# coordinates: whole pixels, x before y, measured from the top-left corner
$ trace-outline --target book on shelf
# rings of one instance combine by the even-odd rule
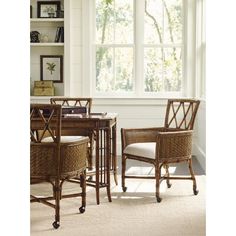
[[[57,27],[55,38],[55,42],[59,42],[60,37],[60,33],[61,27]]]
[[[60,36],[60,42],[64,42],[64,27],[61,27]]]
[[[55,38],[55,42],[64,42],[64,27],[57,27]]]

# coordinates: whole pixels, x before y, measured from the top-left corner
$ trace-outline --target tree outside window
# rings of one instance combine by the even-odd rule
[[[138,1],[128,0],[96,0],[96,91],[105,93],[108,92],[127,92],[135,92],[137,80],[142,84],[142,93],[169,92],[176,92],[181,91],[183,74],[182,70],[183,66],[183,19],[182,0],[142,0]],[[139,17],[134,9],[138,6],[134,4],[142,4],[143,13],[140,17],[142,17],[142,24],[135,24],[135,17]],[[143,57],[138,61],[136,57],[138,47],[141,47]],[[143,73],[142,75],[135,74],[135,68],[141,65]],[[138,36],[143,41],[142,45],[136,45]],[[135,33],[141,26],[143,35]],[[136,62],[141,60],[142,64]]]

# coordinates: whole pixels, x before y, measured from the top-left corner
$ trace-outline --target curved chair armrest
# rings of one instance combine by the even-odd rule
[[[185,160],[191,158],[192,152],[192,137],[193,133],[192,129],[187,131],[183,131],[165,132],[158,132],[156,142],[156,158],[162,162],[166,162],[177,161]]]
[[[127,129],[121,128],[121,135],[122,147],[122,151],[128,145],[133,143],[148,142],[156,142],[156,140],[158,132],[165,131],[165,128],[163,127],[155,127],[151,128],[131,128]]]

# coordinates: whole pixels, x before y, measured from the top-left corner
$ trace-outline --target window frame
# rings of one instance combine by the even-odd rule
[[[135,50],[134,62],[134,81],[135,85],[134,92],[118,92],[120,93],[108,92],[104,93],[100,92],[96,92],[95,67],[95,53],[96,48],[94,31],[95,23],[95,0],[82,0],[82,6],[83,30],[82,34],[83,48],[82,56],[83,62],[83,67],[82,76],[87,79],[83,84],[83,90],[84,94],[92,96],[96,98],[160,98],[183,97],[188,96],[194,97],[195,93],[195,47],[196,25],[196,5],[195,1],[187,0],[182,0],[183,8],[183,29],[182,48],[183,52],[182,67],[183,67],[182,74],[182,87],[180,92],[146,92],[142,90],[144,79],[135,75],[143,74],[143,67],[137,66],[139,62],[136,60],[142,60],[142,57],[145,44],[139,40],[139,42],[135,41],[134,48],[136,44],[143,44],[143,51],[139,45],[139,50]],[[134,0],[135,17],[134,24],[139,24],[140,18],[140,12],[142,12],[141,5],[135,4],[136,1]],[[135,26],[134,34],[142,34],[142,32],[138,32]],[[134,40],[137,40],[136,35],[134,35]]]

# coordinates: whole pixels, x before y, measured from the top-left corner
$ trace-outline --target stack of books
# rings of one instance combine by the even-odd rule
[[[55,39],[55,42],[64,42],[64,27],[57,27]]]

